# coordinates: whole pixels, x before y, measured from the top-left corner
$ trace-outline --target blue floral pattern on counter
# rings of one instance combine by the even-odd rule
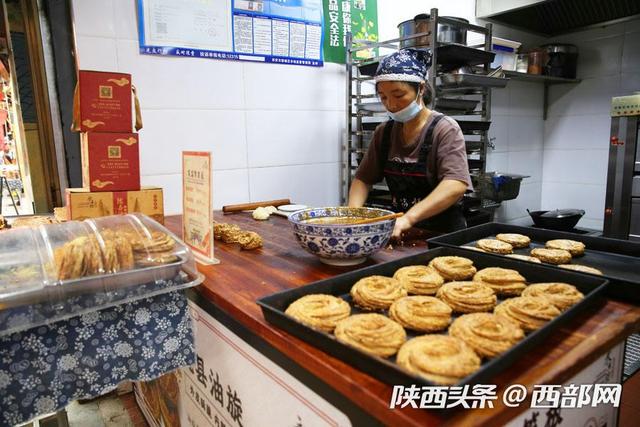
[[[0,337],[0,425],[13,425],[25,422],[39,415],[59,410],[75,399],[95,397],[113,390],[122,380],[150,380],[181,367],[195,363],[194,342],[191,319],[184,291],[174,291],[96,311],[90,312],[51,324],[36,327]]]

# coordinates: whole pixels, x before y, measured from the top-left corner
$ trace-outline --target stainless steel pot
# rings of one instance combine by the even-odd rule
[[[454,43],[466,45],[467,39],[467,33],[466,29],[460,27],[455,25],[447,24],[438,24],[438,42],[447,43]],[[444,17],[449,19],[468,24],[470,22],[466,19],[455,17]]]
[[[431,28],[430,18],[430,14],[419,14],[412,19],[401,22],[398,26],[399,32],[399,37],[403,38],[409,36],[420,33],[429,33]],[[401,41],[400,46],[401,48],[414,47],[426,47],[430,46],[430,35],[426,35],[417,38]]]
[[[412,19],[401,22],[398,26],[399,32],[399,36],[402,38],[420,33],[430,33],[431,29],[430,14],[419,14]],[[453,43],[466,44],[467,37],[467,33],[466,29],[460,28],[458,26],[449,24],[438,24],[438,41],[444,43]],[[417,38],[401,41],[400,48],[413,47],[430,47],[430,35],[425,35]],[[469,21],[463,18],[453,17],[445,17],[463,23],[468,23]]]

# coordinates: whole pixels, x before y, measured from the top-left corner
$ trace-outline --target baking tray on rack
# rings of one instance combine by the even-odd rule
[[[469,66],[480,65],[493,62],[496,53],[473,48],[459,44],[449,44],[447,45],[439,46],[437,49],[437,61],[443,71],[451,70],[465,66]]]
[[[103,292],[118,292],[142,284],[150,283],[159,280],[170,280],[177,276],[182,269],[185,260],[181,260],[167,264],[107,274],[68,280],[58,281],[52,284],[26,290],[19,290],[12,292],[0,293],[0,309],[8,308],[50,301],[58,301],[80,295]]]
[[[392,385],[434,385],[425,379],[411,374],[397,365],[394,358],[384,358],[371,355],[337,341],[334,336],[311,328],[295,320],[284,313],[287,307],[294,301],[305,295],[322,293],[338,296],[351,303],[349,292],[351,288],[359,279],[373,275],[392,276],[396,270],[404,266],[426,264],[432,259],[438,256],[464,256],[473,260],[478,269],[491,266],[517,269],[530,283],[555,281],[570,283],[575,286],[585,295],[584,299],[538,330],[530,333],[520,342],[498,357],[483,362],[480,369],[460,381],[457,385],[484,383],[505,369],[537,345],[543,342],[545,338],[579,314],[591,309],[604,301],[602,295],[608,283],[606,278],[591,276],[508,258],[497,258],[483,253],[455,248],[442,247],[407,257],[357,270],[300,287],[279,292],[257,300],[267,321],[272,324],[382,381]],[[352,314],[360,313],[358,309],[352,304]],[[417,336],[407,330],[407,339]]]
[[[451,98],[437,98],[435,106],[435,110],[441,111],[465,112],[469,112],[474,111],[480,101],[478,100],[461,99]]]
[[[458,124],[463,132],[470,132],[485,131],[489,129],[492,121],[482,121],[460,120],[455,120]]]
[[[494,238],[499,233],[513,233],[524,234],[531,238],[531,248],[514,249],[514,253],[528,255],[532,248],[544,247],[546,241],[554,239],[569,239],[583,242],[586,246],[585,255],[580,257],[574,257],[572,262],[596,268],[603,272],[603,276],[594,276],[608,278],[611,282],[606,293],[610,296],[622,299],[636,303],[640,303],[640,243],[623,240],[589,236],[573,233],[493,222],[480,225],[463,230],[439,236],[428,240],[429,247],[447,247],[474,246],[479,239],[488,238]],[[498,254],[488,254],[488,256],[506,258]],[[558,267],[551,266],[555,269],[564,270]]]
[[[438,77],[437,83],[445,88],[455,88],[478,87],[485,87],[502,88],[506,86],[509,80],[508,78],[492,77],[479,74],[464,74],[444,74]]]

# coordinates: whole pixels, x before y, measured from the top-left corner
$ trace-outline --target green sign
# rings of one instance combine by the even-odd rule
[[[323,53],[325,62],[345,63],[345,52],[346,34],[351,31],[353,39],[358,40],[378,41],[377,0],[323,0],[324,18],[324,34]],[[355,52],[354,58],[363,59],[376,55],[370,49]]]

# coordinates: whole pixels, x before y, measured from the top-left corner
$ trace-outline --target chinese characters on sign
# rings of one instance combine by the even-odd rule
[[[239,60],[313,66],[322,66],[323,13],[322,0],[180,0],[138,0],[139,52],[143,54],[180,56],[232,60]]]
[[[468,409],[473,408],[493,408],[498,397],[495,385],[476,384],[472,386],[446,386],[420,387],[413,385],[406,387],[398,385],[394,386],[389,409],[408,407],[424,409],[436,408],[441,409],[459,407]],[[621,384],[570,384],[565,386],[557,385],[535,385],[531,395],[531,408],[572,408],[595,407],[599,405],[612,405],[617,408],[620,402],[622,388]],[[523,385],[513,384],[506,388],[502,396],[502,401],[505,406],[516,407],[527,400],[527,389]]]
[[[182,152],[183,174],[183,239],[190,247],[202,263],[215,263],[212,231],[213,215],[212,197],[211,152]]]
[[[211,368],[206,369],[204,359],[198,355],[196,366],[189,368],[191,375],[188,375],[188,396],[208,419],[211,423],[217,427],[228,426],[228,427],[237,426],[242,427],[242,416],[243,412],[242,401],[238,395],[237,391],[227,384],[226,395],[223,391],[224,387],[221,382],[219,373]],[[193,419],[188,421],[197,425]],[[200,388],[196,382],[201,386]]]
[[[364,40],[372,42],[378,41],[377,0],[324,0],[325,33],[324,44],[324,58],[326,62],[345,63],[346,37],[347,33],[351,33],[354,40]],[[361,50],[354,53],[354,58],[361,59],[377,55],[369,50]]]

